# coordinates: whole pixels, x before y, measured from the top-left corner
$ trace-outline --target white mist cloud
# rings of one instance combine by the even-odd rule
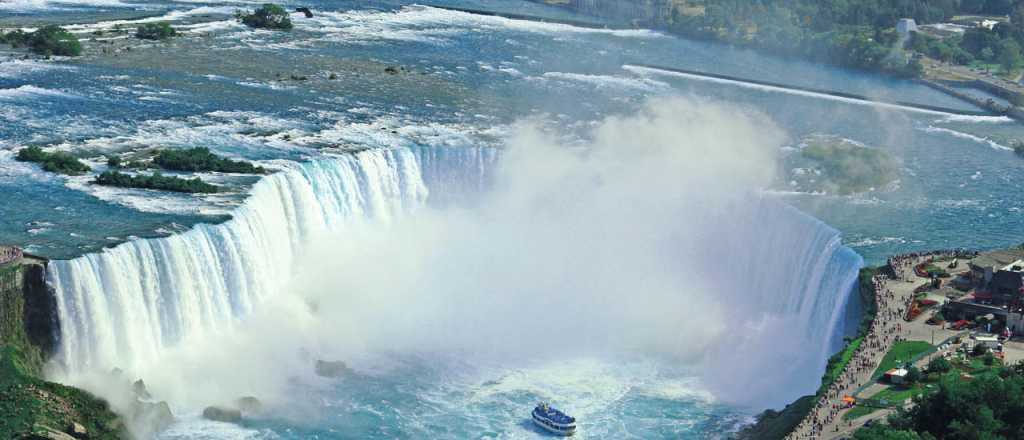
[[[513,364],[538,359],[631,355],[652,356],[677,365],[721,368],[737,359],[722,355],[722,341],[744,337],[731,332],[736,326],[749,331],[762,321],[757,301],[742,304],[750,286],[731,279],[738,276],[731,253],[759,235],[753,194],[772,183],[783,134],[762,115],[690,98],[653,99],[634,115],[609,118],[597,124],[584,145],[567,145],[535,120],[518,124],[499,163],[492,188],[476,207],[465,209],[425,209],[389,224],[356,223],[312,241],[293,278],[290,291],[281,293],[232,332],[184,344],[141,373],[157,395],[180,405],[199,407],[253,394],[271,402],[286,395],[290,377],[309,372],[312,358],[354,360],[368,353],[441,353]],[[730,400],[750,399],[749,390],[710,385]],[[734,235],[731,231],[744,224],[748,234]],[[723,383],[737,379],[723,372]]]

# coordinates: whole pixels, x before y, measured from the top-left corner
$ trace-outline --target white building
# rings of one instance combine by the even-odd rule
[[[901,18],[897,23],[896,28],[898,33],[902,36],[908,36],[910,32],[917,32],[917,25],[914,19],[910,18]]]

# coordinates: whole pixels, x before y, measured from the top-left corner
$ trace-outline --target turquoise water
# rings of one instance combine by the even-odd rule
[[[12,159],[14,147],[37,144],[86,153],[99,171],[105,154],[155,147],[205,146],[225,155],[259,161],[265,166],[290,171],[295,163],[366,148],[408,148],[418,153],[433,204],[462,204],[488,182],[489,153],[424,159],[433,151],[500,148],[513,120],[534,115],[567,138],[585,134],[590,121],[635,111],[648,96],[687,94],[765,113],[784,130],[790,147],[811,133],[835,135],[888,151],[901,161],[900,181],[895,187],[853,196],[814,194],[789,186],[786,169],[770,193],[840,231],[844,243],[874,264],[894,252],[945,247],[989,248],[1017,244],[1024,233],[1024,197],[1013,187],[1024,163],[1004,146],[1024,133],[1020,125],[1001,118],[962,118],[939,114],[888,110],[847,102],[631,70],[629,64],[655,64],[970,110],[971,106],[917,84],[761,55],[751,51],[642,31],[591,30],[478,16],[395,2],[307,2],[318,15],[313,19],[296,18],[296,30],[286,34],[247,31],[229,18],[239,3],[109,2],[77,6],[44,1],[0,5],[0,23],[68,22],[85,37],[102,28],[110,38],[111,20],[143,15],[175,21],[188,35],[165,44],[139,44],[114,56],[93,50],[76,60],[20,60],[20,53],[0,51],[0,242],[23,245],[32,252],[59,259],[72,258],[127,241],[182,232],[199,223],[219,223],[244,202],[254,180],[243,176],[203,176],[232,188],[229,194],[201,197],[98,188],[81,178],[54,177]],[[623,357],[536,360],[507,367],[489,359],[432,354],[387,353],[349,360],[358,374],[333,382],[297,373],[274,416],[247,421],[241,427],[201,421],[197,406],[173,402],[180,419],[162,438],[520,438],[540,435],[522,418],[539,398],[562,398],[589,426],[583,433],[593,438],[708,438],[730,431],[760,408],[726,403],[709,391],[700,373],[648,358]],[[526,1],[464,1],[437,3],[563,18],[572,15]],[[837,268],[860,264],[854,257],[839,252]],[[386,66],[403,66],[408,71],[397,75],[383,73]],[[788,391],[794,396],[814,390],[807,387]]]

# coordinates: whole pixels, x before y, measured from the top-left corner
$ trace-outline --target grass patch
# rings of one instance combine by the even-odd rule
[[[887,370],[901,366],[918,356],[928,352],[934,348],[931,344],[921,341],[899,341],[894,344],[886,354],[881,362],[874,372],[872,377],[879,377]]]
[[[925,385],[917,384],[911,387],[891,386],[868,398],[869,399],[878,403],[878,405],[859,405],[846,412],[843,416],[843,420],[853,420],[867,415],[879,410],[881,405],[900,406],[908,399],[921,395],[929,391]]]
[[[843,350],[835,355],[830,359],[819,390],[819,394],[822,392],[836,380],[849,363],[852,357],[863,341],[863,337],[857,337],[849,342]]]
[[[110,409],[107,403],[84,391],[58,384],[44,381],[33,376],[20,351],[12,346],[2,346],[0,350],[0,439],[26,438],[30,433],[39,432],[41,425],[57,431],[63,431],[74,422],[80,423],[88,430],[90,439],[107,440],[116,440],[127,437],[118,418]]]

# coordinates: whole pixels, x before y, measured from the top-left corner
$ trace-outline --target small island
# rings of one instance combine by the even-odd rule
[[[166,22],[159,22],[157,23],[146,23],[139,26],[135,34],[136,38],[150,40],[165,40],[173,37],[177,35],[177,31]]]
[[[60,56],[77,56],[81,54],[82,47],[77,37],[62,27],[54,25],[48,25],[29,33],[23,31],[19,29],[5,34],[0,34],[0,43],[8,44],[15,48],[26,47],[36,54],[47,56],[55,55]]]
[[[45,171],[67,175],[80,175],[85,173],[91,171],[91,168],[77,158],[66,152],[55,152],[51,153],[43,151],[39,146],[30,146],[19,151],[16,157],[16,161],[39,163]]]
[[[242,11],[236,12],[236,18],[242,23],[250,27],[275,30],[283,30],[287,31],[292,29],[293,25],[287,11],[279,5],[269,3],[264,5],[252,12],[246,12]]]
[[[266,174],[266,169],[244,161],[237,161],[221,157],[211,152],[208,148],[202,147],[181,150],[177,149],[167,149],[159,151],[153,159],[153,163],[166,170],[188,172],[212,172],[252,174]]]
[[[165,176],[158,172],[148,175],[132,175],[115,171],[106,171],[97,176],[93,183],[100,185],[128,188],[150,189],[186,193],[202,193],[207,194],[220,192],[221,187],[207,183],[199,178],[186,179],[173,176]]]
[[[796,167],[792,181],[805,190],[833,194],[848,195],[878,190],[891,184],[899,178],[899,163],[892,155],[881,149],[868,147],[836,136],[814,135],[805,139],[798,155],[793,155],[788,162]]]

